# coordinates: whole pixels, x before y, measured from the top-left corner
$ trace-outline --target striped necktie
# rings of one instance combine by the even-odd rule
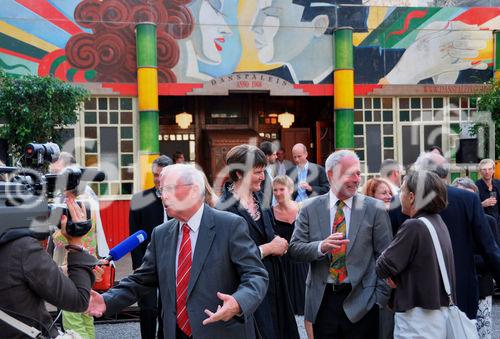
[[[185,223],[182,227],[182,238],[178,256],[178,264],[176,282],[176,306],[177,322],[178,326],[188,337],[191,336],[192,332],[188,316],[187,307],[187,298],[188,286],[192,262],[191,253],[192,250],[190,236],[190,227]]]
[[[346,258],[346,244],[342,244],[341,247],[332,251],[332,259],[330,265],[329,272],[333,280],[333,284],[339,284],[343,282],[347,277]],[[342,233],[345,240],[346,236],[346,223],[343,208],[345,205],[344,201],[340,200],[337,203],[337,208],[334,220],[332,227],[332,233]]]

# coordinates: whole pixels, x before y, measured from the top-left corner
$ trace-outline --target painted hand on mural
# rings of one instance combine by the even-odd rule
[[[435,84],[444,84],[455,83],[461,70],[474,69],[485,70],[488,66],[480,57],[480,51],[486,48],[491,35],[489,31],[480,30],[477,25],[469,25],[462,22],[435,22],[428,25],[419,32],[414,41],[407,49],[395,67],[382,79],[380,83],[399,84],[415,84],[427,78],[432,78]]]

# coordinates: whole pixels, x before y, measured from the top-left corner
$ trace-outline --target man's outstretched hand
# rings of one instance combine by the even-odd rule
[[[240,307],[238,303],[235,298],[231,295],[221,293],[217,291],[217,297],[224,302],[221,308],[220,304],[215,313],[212,312],[206,308],[205,312],[209,317],[203,321],[203,325],[205,325],[216,322],[221,320],[226,321],[230,320],[236,315],[238,315],[241,311]]]
[[[100,294],[93,290],[91,290],[89,305],[89,306],[86,312],[87,313],[91,315],[96,317],[100,317],[105,313],[106,309],[106,305],[103,298]]]

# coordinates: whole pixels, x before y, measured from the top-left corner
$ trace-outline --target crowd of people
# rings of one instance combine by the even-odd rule
[[[307,338],[374,338],[410,338],[416,334],[431,338],[446,337],[445,321],[435,314],[449,305],[450,296],[469,318],[477,320],[478,332],[483,339],[491,336],[491,296],[500,272],[500,250],[497,244],[498,225],[497,182],[492,178],[494,162],[485,159],[479,166],[481,177],[473,194],[464,190],[471,180],[463,177],[448,186],[449,165],[438,149],[422,154],[405,176],[403,166],[388,158],[381,165],[380,176],[368,179],[361,188],[361,165],[355,153],[345,150],[333,152],[323,166],[309,162],[306,145],[298,144],[291,149],[293,162],[284,158],[285,151],[269,141],[259,146],[240,145],[230,149],[225,158],[229,174],[220,195],[215,193],[200,170],[188,171],[186,165],[163,166],[159,181],[155,182],[156,197],[160,202],[157,215],[162,214],[163,220],[150,222],[147,231],[152,234],[151,242],[163,242],[150,245],[134,274],[103,295],[93,293],[89,311],[95,315],[111,314],[128,305],[147,291],[162,295],[157,306],[169,309],[161,320],[165,337],[211,337],[238,333],[238,337],[279,338],[295,338],[299,336],[294,315],[304,315]],[[236,253],[230,244],[194,245],[205,226],[208,210],[230,213],[246,226],[245,242],[252,242],[244,252],[259,264],[251,277],[243,268],[242,253]],[[184,224],[189,225],[194,276],[189,276],[187,300],[175,299],[174,279],[179,275],[179,261],[183,244]],[[448,296],[443,287],[431,237],[420,218],[427,218],[437,232],[451,281],[452,295]],[[146,326],[141,325],[142,338],[155,337],[155,318]],[[199,273],[212,270],[212,259],[224,273],[212,273],[213,281]],[[170,246],[156,235],[160,230],[171,233]],[[199,204],[189,209],[189,193],[199,197]],[[238,291],[254,296],[251,300],[239,299]],[[219,320],[236,321],[230,330]],[[214,233],[226,232],[212,227]],[[232,289],[227,289],[228,282],[232,282]],[[203,298],[190,297],[203,294]],[[186,308],[187,315],[179,311]]]
[[[500,182],[494,179],[494,161],[485,158],[479,165],[480,179],[475,182],[465,176],[448,183],[449,164],[438,148],[424,153],[406,170],[395,160],[387,159],[382,162],[379,176],[370,178],[362,185],[361,161],[353,151],[337,150],[327,158],[324,167],[309,161],[306,145],[296,143],[291,150],[292,161],[285,159],[285,150],[270,142],[264,142],[258,147],[244,144],[233,147],[225,157],[228,177],[219,194],[212,188],[202,170],[190,164],[176,163],[164,154],[152,162],[153,188],[134,194],[131,201],[129,218],[131,234],[142,228],[149,239],[132,252],[133,273],[104,294],[82,289],[80,299],[90,292],[89,306],[86,313],[63,313],[63,325],[87,338],[93,338],[92,319],[87,315],[98,317],[115,314],[129,305],[139,302],[141,338],[300,338],[295,315],[303,315],[308,338],[446,338],[447,308],[452,300],[468,318],[475,320],[479,338],[491,338],[492,328],[491,309],[495,283],[500,281],[499,203]],[[78,241],[92,255],[99,258],[108,248],[97,244],[102,228],[93,213],[94,227],[87,237]],[[451,287],[450,294],[444,288],[429,224],[437,235]],[[53,241],[55,247],[62,250],[69,242],[63,230]],[[75,254],[67,255],[64,250],[58,264],[63,267]],[[78,212],[74,196],[69,195],[67,201]],[[81,312],[81,307],[71,306],[69,310]],[[99,268],[92,272],[99,279]]]

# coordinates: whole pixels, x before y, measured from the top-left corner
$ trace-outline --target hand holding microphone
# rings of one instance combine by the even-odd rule
[[[120,259],[128,253],[135,249],[138,246],[147,239],[147,235],[142,229],[121,242],[109,251],[109,255],[105,259],[101,260],[96,268],[97,272],[93,272],[96,274],[96,282],[93,287],[93,289],[102,292],[108,290],[113,286],[115,278],[115,268],[108,263],[112,260],[116,261]],[[101,279],[97,279],[98,275],[99,275]]]

